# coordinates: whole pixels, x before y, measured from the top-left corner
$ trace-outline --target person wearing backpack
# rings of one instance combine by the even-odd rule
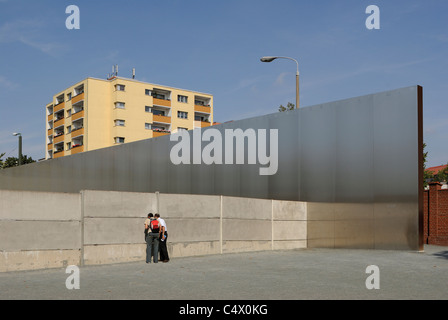
[[[160,227],[158,219],[154,219],[152,213],[148,214],[148,218],[145,222],[145,228],[147,231],[146,241],[147,245],[146,252],[146,263],[151,263],[151,258],[153,255],[153,262],[158,263],[159,240]]]
[[[144,231],[145,241],[146,243],[147,234],[148,236],[149,226],[150,220],[153,219],[153,214],[151,213],[149,213],[146,220],[145,221],[144,225],[145,227]]]

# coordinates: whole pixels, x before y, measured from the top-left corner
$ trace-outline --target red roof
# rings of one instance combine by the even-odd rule
[[[437,174],[440,170],[442,170],[448,166],[446,165],[441,165],[439,166],[431,167],[426,169],[425,171],[429,171],[433,174]]]

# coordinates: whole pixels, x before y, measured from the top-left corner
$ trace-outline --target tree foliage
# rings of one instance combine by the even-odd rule
[[[285,107],[282,105],[280,105],[279,109],[278,107],[278,111],[281,112],[293,110],[295,109],[295,104],[294,104],[290,102],[288,102],[286,107]]]
[[[438,173],[433,176],[433,180],[439,182],[444,182],[448,181],[448,164],[447,164],[444,169],[440,170]]]
[[[428,186],[428,182],[436,181],[437,182],[444,182],[448,181],[448,163],[445,168],[440,170],[438,173],[434,174],[426,169],[426,165],[428,152],[423,152],[423,156],[424,170],[424,187]],[[423,147],[424,151],[425,150],[426,145],[424,142]]]
[[[0,169],[4,169],[18,166],[19,164],[18,157],[9,157],[4,160],[5,161],[1,160],[5,153],[4,153],[0,155]],[[21,157],[21,161],[22,165],[23,165],[35,162],[36,161],[31,158],[33,157],[29,157],[26,155],[22,155]]]
[[[431,172],[426,170],[427,157],[428,153],[427,150],[425,153],[426,143],[424,143],[423,146],[423,161],[424,175],[423,179],[424,179],[423,185],[424,183],[424,187],[428,186],[428,181],[430,181],[431,180],[433,175],[432,174]]]

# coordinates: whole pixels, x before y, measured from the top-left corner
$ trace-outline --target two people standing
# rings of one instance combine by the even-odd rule
[[[145,238],[147,246],[146,251],[146,263],[151,263],[151,257],[153,257],[153,262],[158,264],[158,256],[160,250],[160,260],[163,262],[169,262],[169,257],[166,244],[168,235],[166,224],[166,222],[162,219],[158,213],[154,215],[150,212],[145,222]]]

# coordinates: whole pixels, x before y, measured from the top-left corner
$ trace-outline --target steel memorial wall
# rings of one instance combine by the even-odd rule
[[[284,200],[304,201],[313,204],[335,204],[330,211],[311,210],[309,236],[318,239],[329,230],[346,238],[359,223],[366,227],[370,246],[377,248],[407,248],[418,249],[422,247],[422,145],[422,89],[419,85],[322,104],[290,111],[225,123],[218,125],[125,144],[4,170],[0,174],[0,189],[48,191],[53,192],[78,192],[82,190],[103,190],[218,195]],[[367,235],[351,235],[346,240],[352,244]],[[359,212],[343,208],[354,204],[362,207]],[[350,223],[353,227],[345,230]]]

